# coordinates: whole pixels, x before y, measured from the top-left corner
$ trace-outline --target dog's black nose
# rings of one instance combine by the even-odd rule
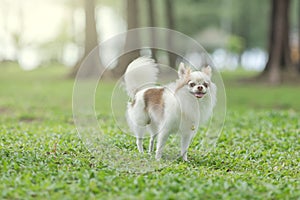
[[[203,86],[199,85],[201,86],[198,86],[198,91],[200,91],[200,93],[203,89]]]

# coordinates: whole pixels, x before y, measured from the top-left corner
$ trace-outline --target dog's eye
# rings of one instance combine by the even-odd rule
[[[192,82],[190,82],[189,85],[190,87],[194,87],[196,84]]]
[[[203,86],[207,88],[209,85],[206,81],[205,83],[204,81]]]

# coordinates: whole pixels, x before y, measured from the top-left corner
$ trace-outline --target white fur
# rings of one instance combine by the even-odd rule
[[[126,85],[126,90],[128,94],[131,98],[133,98],[138,89],[148,84],[152,84],[156,82],[157,78],[158,70],[157,65],[154,60],[148,57],[139,57],[129,64],[125,73],[125,77],[124,77]]]
[[[138,90],[138,88],[149,80],[156,80],[158,70],[152,59],[144,58],[139,58],[131,63],[125,74],[125,83],[128,94],[135,102],[133,106],[131,101],[128,103],[126,117],[131,130],[133,131],[137,139],[137,146],[139,151],[143,152],[142,140],[147,129],[150,132],[151,136],[149,147],[149,152],[153,151],[154,141],[157,135],[156,156],[157,161],[161,158],[164,146],[170,134],[178,132],[181,136],[181,155],[185,161],[187,158],[187,150],[200,125],[203,125],[211,117],[216,101],[216,88],[215,84],[211,82],[210,78],[211,74],[211,68],[205,68],[202,72],[200,71],[191,72],[181,63],[178,72],[180,78],[174,83],[164,86],[163,100],[164,104],[163,111],[163,115],[159,115],[157,110],[153,109],[148,111],[145,108],[144,93],[151,88],[163,88],[161,87],[149,87]],[[204,87],[203,85],[203,81],[209,82],[209,87],[201,90],[206,93],[203,97],[199,99],[194,96],[195,87]],[[186,82],[183,87],[181,83],[187,79],[196,83],[194,87],[190,87]],[[140,70],[131,70],[139,67],[141,66]],[[143,76],[143,80],[139,78]],[[135,93],[132,92],[136,89]]]

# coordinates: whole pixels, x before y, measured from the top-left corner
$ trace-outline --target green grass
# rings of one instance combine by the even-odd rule
[[[72,98],[73,80],[66,80],[63,76],[67,71],[58,65],[50,68],[43,68],[30,72],[23,72],[13,65],[0,66],[0,199],[300,199],[300,146],[299,142],[300,126],[300,86],[289,86],[271,87],[267,86],[238,84],[232,81],[238,75],[233,73],[224,73],[227,94],[228,108],[226,122],[217,146],[213,151],[203,157],[197,149],[197,142],[194,142],[189,155],[191,161],[187,163],[177,160],[161,170],[142,174],[132,173],[111,169],[89,152],[78,136],[72,119]],[[97,116],[105,122],[104,131],[113,136],[119,136],[112,141],[121,148],[127,149],[131,153],[136,151],[133,138],[120,133],[107,108]],[[97,98],[97,106],[107,104],[107,98]],[[106,84],[103,91],[108,94],[114,85]],[[239,77],[246,74],[238,74]]]

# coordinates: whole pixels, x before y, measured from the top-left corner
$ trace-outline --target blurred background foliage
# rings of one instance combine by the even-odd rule
[[[300,199],[300,164],[300,147],[299,143],[300,123],[300,71],[299,54],[300,0],[0,0],[0,192],[0,199],[154,199],[232,199]],[[124,173],[109,167],[96,156],[86,148],[75,129],[72,111],[72,93],[74,89],[74,77],[83,59],[97,44],[130,28],[155,26],[173,29],[188,35],[197,41],[208,51],[216,66],[220,69],[226,90],[227,115],[225,125],[215,150],[204,156],[199,149],[200,140],[206,128],[200,130],[191,149],[191,162],[185,164],[178,159],[167,168],[146,174]],[[112,94],[117,85],[115,79],[99,83],[93,101],[82,104],[96,109],[95,113],[102,126],[101,131],[125,153],[135,153],[135,144],[133,136],[129,138],[118,128],[112,108],[113,104]],[[123,74],[129,61],[140,55],[139,50],[118,58],[119,67],[112,69],[112,74],[115,78]],[[172,67],[179,60],[175,54],[151,49],[151,53],[161,63],[169,63]],[[126,42],[116,44],[116,49],[126,47]],[[92,67],[89,76],[95,74]],[[125,110],[126,102],[123,107],[119,111]],[[111,153],[112,159],[118,156]],[[105,60],[100,61],[105,66]],[[223,98],[217,101],[223,103]]]
[[[291,63],[300,69],[299,64],[299,0],[263,0],[184,0],[144,0],[140,1],[134,0],[51,0],[40,1],[36,0],[0,0],[0,7],[0,58],[0,62],[17,62],[24,70],[30,70],[51,63],[57,63],[72,68],[75,74],[82,59],[95,45],[93,41],[101,42],[119,33],[131,28],[153,26],[164,27],[174,29],[188,35],[198,41],[211,55],[217,67],[221,69],[236,69],[240,67],[247,69],[261,71],[266,68],[270,46],[270,41],[272,29],[272,7],[281,2],[288,3],[288,40]],[[90,39],[90,47],[86,46]],[[129,19],[136,19],[132,23]],[[95,28],[96,35],[92,33]],[[130,59],[123,62],[129,63]],[[93,9],[94,13],[89,10]]]

